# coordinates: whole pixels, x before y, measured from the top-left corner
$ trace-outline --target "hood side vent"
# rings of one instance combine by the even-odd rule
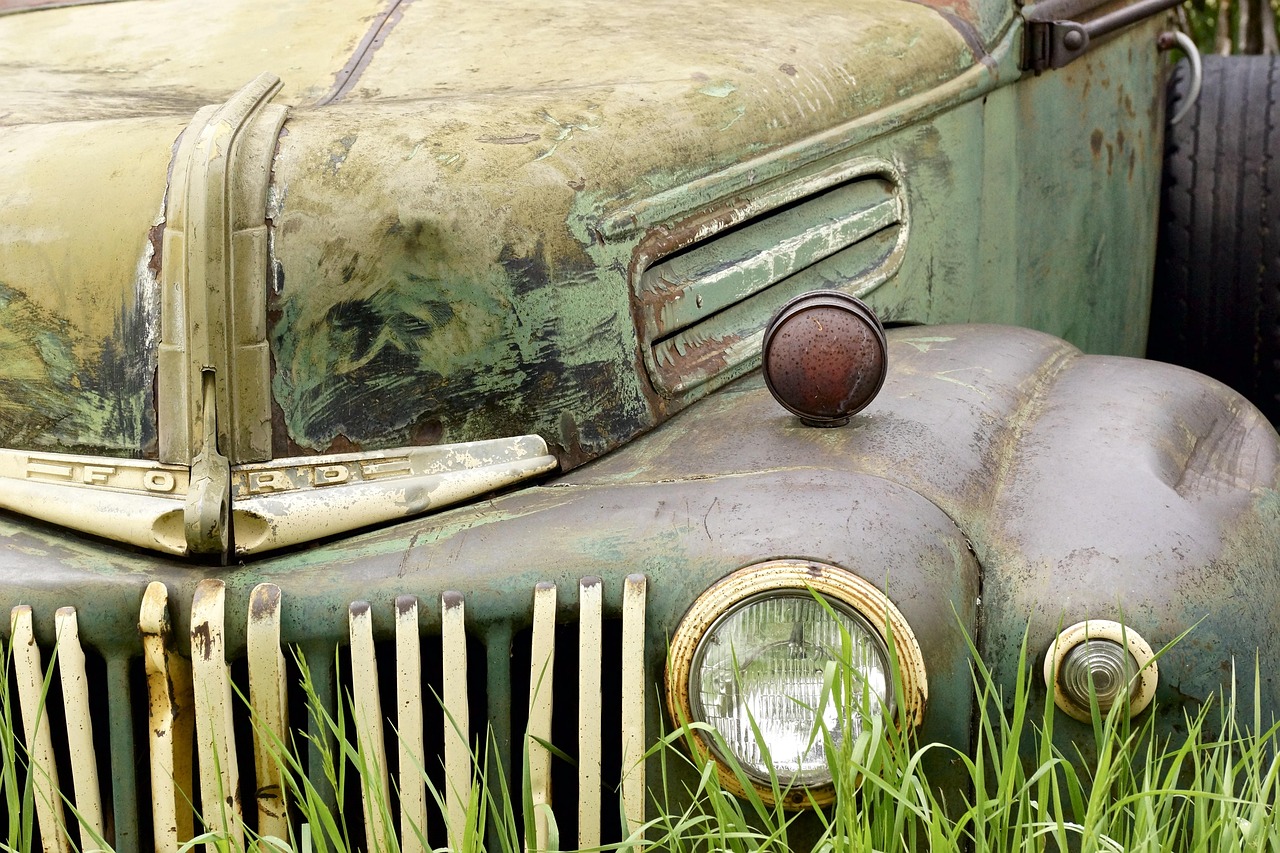
[[[654,385],[664,396],[677,397],[696,389],[708,391],[755,367],[766,321],[778,307],[797,294],[816,289],[836,289],[862,296],[890,277],[900,263],[905,246],[907,220],[897,172],[887,162],[863,163],[854,168],[845,167],[700,217],[672,231],[659,229],[641,245],[636,283],[645,359]]]

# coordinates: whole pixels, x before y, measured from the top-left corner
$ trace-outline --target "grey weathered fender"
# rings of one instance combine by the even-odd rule
[[[844,429],[809,429],[774,403],[757,377],[742,381],[646,438],[566,478],[578,484],[743,476],[762,471],[794,480],[777,495],[779,506],[790,504],[814,469],[860,470],[908,486],[943,509],[963,531],[982,566],[979,649],[1003,680],[1013,679],[1024,632],[1032,655],[1042,655],[1059,629],[1085,619],[1122,619],[1159,649],[1194,624],[1196,630],[1163,658],[1157,703],[1170,720],[1181,719],[1181,704],[1206,700],[1220,689],[1234,659],[1242,697],[1251,695],[1254,655],[1272,661],[1280,651],[1274,628],[1280,621],[1280,513],[1278,437],[1271,425],[1241,396],[1205,376],[1161,363],[1084,354],[1056,338],[1028,330],[998,327],[903,328],[889,333],[890,374],[878,399]],[[856,520],[869,510],[864,496],[851,491],[843,502],[822,511]],[[736,509],[722,497],[714,506],[694,507],[711,531]],[[1276,707],[1280,689],[1269,679],[1260,688],[1264,707]],[[886,562],[881,571],[891,590],[907,566]],[[955,619],[939,589],[934,619]]]

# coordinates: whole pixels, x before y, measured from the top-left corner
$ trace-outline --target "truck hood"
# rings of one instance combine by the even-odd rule
[[[771,191],[776,206],[844,185],[822,163],[854,144],[865,118],[895,115],[988,60],[986,46],[1009,16],[1005,5],[938,7],[894,0],[806,3],[534,4],[370,2],[205,4],[138,0],[0,15],[6,85],[0,97],[0,236],[1,423],[13,450],[134,458],[187,469],[206,448],[234,465],[540,435],[561,468],[575,467],[646,431],[711,388],[715,371],[700,363],[693,382],[658,383],[646,333],[667,322],[661,308],[645,308],[641,273],[703,233],[733,227],[751,205],[709,222],[709,212],[799,169],[810,184]],[[869,178],[865,233],[892,225],[894,163],[876,163],[851,177]],[[726,341],[764,324],[759,307]]]

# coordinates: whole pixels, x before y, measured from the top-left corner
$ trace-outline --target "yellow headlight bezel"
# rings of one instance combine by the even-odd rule
[[[670,714],[675,723],[693,722],[689,692],[691,671],[695,653],[706,632],[728,611],[745,600],[770,592],[810,591],[836,600],[858,614],[878,632],[887,649],[892,638],[892,647],[902,685],[902,707],[897,708],[897,725],[919,725],[928,695],[927,676],[921,649],[905,617],[882,591],[861,577],[835,566],[800,559],[780,559],[753,565],[734,572],[705,591],[686,612],[672,637],[666,671],[666,698]],[[836,793],[830,785],[784,790],[782,806],[796,809],[831,803]],[[740,780],[719,762],[714,762],[722,787],[739,796],[747,794]],[[689,739],[705,758],[714,761],[715,757],[701,737]],[[753,780],[751,786],[767,803],[773,803],[773,791]]]

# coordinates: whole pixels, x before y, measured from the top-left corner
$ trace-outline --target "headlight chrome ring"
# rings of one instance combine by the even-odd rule
[[[834,800],[834,788],[820,749],[815,752],[810,734],[817,713],[834,726],[840,724],[833,707],[816,705],[822,692],[825,667],[840,656],[840,624],[853,640],[853,661],[865,678],[863,701],[867,690],[884,695],[891,706],[894,688],[889,675],[891,658],[895,658],[902,687],[902,707],[889,709],[898,725],[918,725],[928,693],[922,653],[907,621],[884,593],[869,582],[844,569],[805,560],[774,560],[742,569],[715,584],[694,602],[673,635],[666,673],[666,697],[673,720],[712,724],[728,742],[737,734],[733,755],[760,796],[770,803],[774,796],[756,751],[758,733],[769,746],[783,791],[783,806],[801,808]],[[737,795],[746,793],[741,779],[729,770],[709,738],[701,735],[691,740],[698,751],[715,762],[722,786]],[[854,726],[862,719],[858,710],[847,711]]]

